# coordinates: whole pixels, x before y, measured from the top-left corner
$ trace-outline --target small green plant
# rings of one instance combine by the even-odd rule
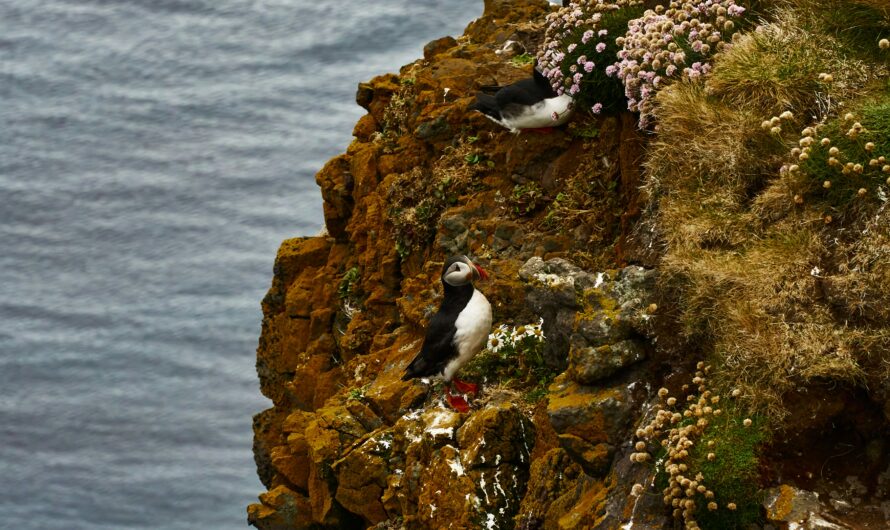
[[[710,391],[707,386],[710,367],[700,362],[692,382],[694,389],[685,384],[682,389],[683,399],[671,396],[669,389],[663,388],[657,392],[661,402],[656,405],[656,414],[650,423],[636,431],[637,440],[630,458],[632,462],[641,464],[655,460],[656,486],[662,489],[664,503],[672,509],[673,517],[690,529],[710,528],[733,529],[747,528],[759,518],[762,495],[758,483],[758,450],[765,440],[766,432],[760,419],[746,417],[734,399],[741,394],[740,390],[732,390],[728,400]],[[638,495],[646,488],[636,484],[633,491]]]
[[[355,400],[360,401],[364,400],[366,392],[370,386],[370,384],[363,385],[365,386],[350,389],[347,395],[347,400]]]
[[[532,181],[525,184],[515,186],[511,195],[508,199],[508,202],[512,207],[514,215],[522,216],[531,214],[543,204],[544,200],[544,191],[537,182]]]
[[[338,295],[341,300],[347,300],[353,297],[353,288],[360,278],[360,273],[358,267],[352,267],[343,274],[338,289]]]
[[[520,67],[533,63],[536,58],[532,55],[527,53],[523,53],[514,57],[510,59],[511,64],[515,66]]]
[[[594,121],[588,121],[590,122],[583,123],[573,122],[569,127],[569,131],[572,136],[577,138],[594,139],[599,136],[599,132],[598,123]]]
[[[544,356],[544,337],[541,321],[537,323],[512,327],[502,323],[489,336],[486,349],[479,353],[461,372],[481,379],[485,382],[495,381],[505,383],[515,387],[527,389],[526,400],[533,402],[546,395],[547,388],[556,375],[546,362]]]
[[[474,165],[484,161],[485,159],[485,155],[478,152],[468,153],[464,158],[465,162],[470,165]]]

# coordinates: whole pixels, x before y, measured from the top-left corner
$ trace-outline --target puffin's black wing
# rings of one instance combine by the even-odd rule
[[[427,333],[420,351],[408,366],[401,380],[407,380],[415,378],[434,376],[440,374],[449,361],[458,355],[453,343],[456,330],[453,316],[440,312],[433,316],[428,326]]]
[[[536,83],[534,79],[528,78],[507,86],[500,90],[495,96],[497,102],[500,109],[504,109],[511,105],[531,106],[549,97],[549,93]]]
[[[476,101],[467,108],[470,110],[475,110],[480,112],[497,120],[501,119],[501,114],[495,97],[481,92],[478,92]]]

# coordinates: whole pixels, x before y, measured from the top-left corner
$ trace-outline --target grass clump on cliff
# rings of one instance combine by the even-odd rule
[[[875,99],[867,102],[855,110],[833,118],[822,124],[804,129],[798,142],[790,151],[788,163],[782,168],[783,176],[788,180],[796,204],[810,201],[822,207],[827,219],[860,218],[872,214],[887,197],[887,187],[890,183],[890,94],[886,93]]]
[[[844,60],[838,51],[841,45],[830,37],[815,34],[800,27],[796,15],[791,12],[777,22],[765,25],[736,39],[731,50],[718,62],[707,83],[710,93],[733,105],[740,105],[773,115],[790,109],[801,117],[812,114],[818,104],[825,103],[829,96],[849,89],[854,77],[858,76],[861,66],[854,61]],[[830,73],[832,82],[827,82],[822,74]]]
[[[878,52],[877,45],[880,39],[890,37],[890,4],[882,0],[787,0],[789,5],[800,15],[802,25],[810,32],[835,38],[850,53],[863,58],[887,60]]]
[[[642,464],[655,460],[656,486],[660,488],[664,503],[671,511],[674,518],[682,521],[687,529],[710,528],[730,529],[745,528],[759,519],[762,496],[758,483],[758,450],[765,440],[765,431],[759,419],[746,417],[734,400],[742,393],[736,389],[724,396],[708,389],[710,367],[700,362],[691,385],[683,385],[680,398],[671,396],[667,388],[659,389],[655,416],[650,423],[636,431],[637,440],[630,458],[633,462]],[[640,494],[646,488],[637,484],[635,491]],[[649,451],[656,452],[655,459]]]
[[[769,429],[780,429],[789,410],[783,404],[784,395],[820,381],[872,388],[886,385],[890,358],[890,322],[868,315],[889,299],[881,287],[890,277],[886,261],[890,248],[875,221],[886,218],[886,198],[890,188],[883,171],[890,145],[886,63],[866,59],[834,30],[812,23],[811,2],[784,2],[761,27],[736,37],[734,44],[717,58],[709,78],[671,85],[658,92],[653,109],[658,134],[651,143],[646,162],[647,221],[663,241],[661,286],[677,304],[673,314],[690,343],[718,367],[713,376],[723,388],[740,388],[746,404],[758,412]],[[879,50],[877,34],[868,29],[874,50]]]
[[[393,226],[397,252],[402,258],[428,244],[435,235],[439,218],[445,209],[456,204],[460,196],[471,191],[479,183],[481,175],[492,169],[485,156],[472,146],[472,141],[462,139],[456,146],[446,148],[445,153],[430,168],[418,166],[406,173],[394,175],[383,183],[386,187],[387,218]]]

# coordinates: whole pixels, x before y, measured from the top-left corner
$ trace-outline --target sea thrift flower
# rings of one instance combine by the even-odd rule
[[[625,94],[628,100],[628,110],[641,112],[640,124],[644,126],[653,112],[652,98],[663,81],[678,75],[691,79],[701,78],[710,72],[713,53],[729,47],[735,24],[726,25],[727,17],[739,17],[745,12],[744,8],[735,4],[735,0],[708,0],[698,3],[686,1],[672,0],[667,9],[647,10],[642,17],[629,22],[628,31],[623,40],[615,40],[622,48],[618,53],[618,75],[625,85]],[[678,46],[677,41],[686,42],[689,47],[687,52]]]
[[[602,110],[603,106],[601,103],[597,103],[591,107],[591,111],[595,114],[600,114]]]
[[[599,102],[604,106],[621,98],[622,87],[619,83],[605,78],[616,76],[617,70],[614,66],[615,38],[609,36],[611,32],[619,37],[626,27],[627,21],[642,12],[642,0],[572,0],[569,4],[547,16],[544,42],[537,55],[537,61],[540,68],[547,71],[546,76],[557,94],[570,94],[588,108]]]

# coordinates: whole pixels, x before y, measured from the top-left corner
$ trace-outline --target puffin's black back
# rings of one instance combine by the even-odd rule
[[[431,318],[421,350],[408,366],[401,380],[408,380],[414,378],[434,376],[440,374],[444,369],[448,362],[457,357],[458,353],[453,343],[456,330],[455,323],[458,316],[465,307],[471,298],[475,289],[471,282],[459,287],[450,285],[443,280],[444,296],[439,309],[435,315]],[[453,257],[445,262],[442,272],[442,278],[452,264],[463,259],[462,257]]]
[[[483,90],[497,88],[496,92],[493,96],[484,92],[478,92],[474,103],[469,106],[469,110],[476,110],[497,120],[503,119],[503,111],[513,106],[527,107],[536,104],[543,100],[557,96],[548,79],[539,72],[535,63],[532,76],[501,88],[495,87],[483,87]]]
[[[548,80],[535,69],[531,78],[524,79],[503,88],[495,95],[498,105],[501,110],[505,109],[509,105],[514,105],[531,106],[543,100],[556,96]]]

